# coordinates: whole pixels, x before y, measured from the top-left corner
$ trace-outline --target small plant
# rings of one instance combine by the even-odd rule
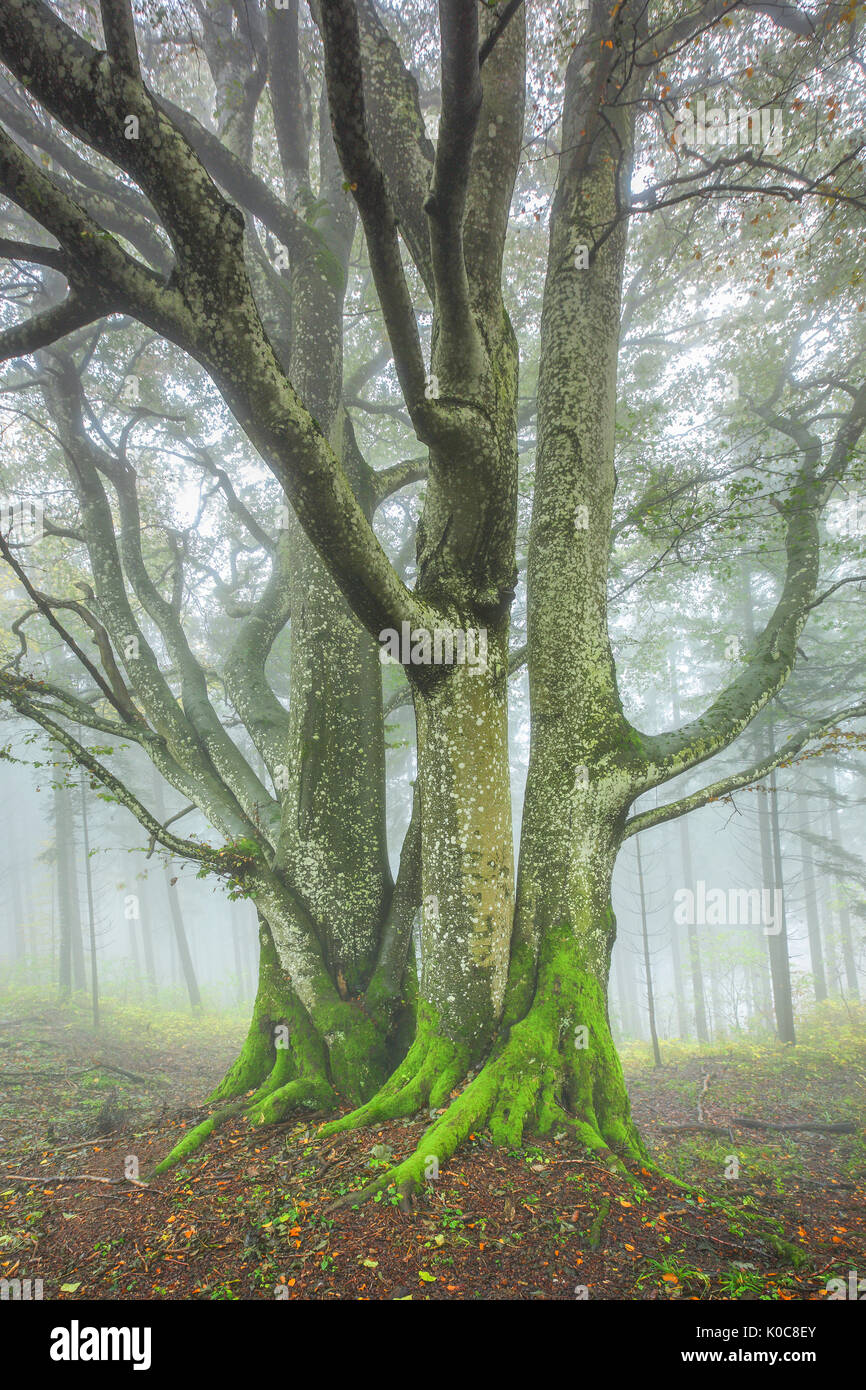
[[[735,1267],[720,1276],[720,1287],[727,1297],[734,1300],[761,1293],[764,1287],[761,1275],[755,1271],[739,1267]]]
[[[230,1287],[230,1282],[237,1282],[235,1281],[226,1281],[218,1285],[210,1292],[209,1297],[211,1301],[239,1301],[238,1295],[233,1292]]]

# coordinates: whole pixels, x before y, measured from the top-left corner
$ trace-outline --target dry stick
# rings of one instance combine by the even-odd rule
[[[702,1107],[702,1099],[708,1088],[710,1080],[711,1074],[707,1073],[704,1077],[702,1086],[697,1098],[697,1109],[698,1121],[702,1126],[704,1122],[704,1115]]]
[[[11,1173],[3,1174],[3,1180],[23,1181],[41,1184],[53,1183],[73,1183],[83,1181],[91,1181],[111,1185],[119,1185],[127,1182],[138,1188],[147,1190],[149,1185],[136,1179],[124,1177],[120,1178],[110,1178],[101,1176],[84,1174],[76,1175],[54,1175],[34,1176]]]
[[[75,1078],[96,1071],[110,1071],[147,1086],[159,1084],[143,1076],[129,1072],[112,1064],[99,1063],[84,1069],[72,1072],[28,1071],[6,1071],[0,1072],[0,1079],[14,1079],[25,1080],[37,1078],[63,1081]]]
[[[121,1130],[109,1131],[109,1132],[97,1139],[89,1141],[80,1140],[69,1144],[57,1146],[47,1151],[53,1154],[57,1154],[65,1152],[72,1152],[89,1147],[102,1147],[107,1139],[113,1137],[120,1135]]]
[[[781,1132],[800,1130],[838,1134],[851,1134],[857,1132],[857,1127],[854,1123],[846,1122],[838,1122],[826,1125],[815,1122],[808,1122],[785,1124],[776,1124],[735,1115],[730,1123],[749,1128],[764,1128]]]
[[[757,1253],[756,1248],[743,1242],[737,1243],[728,1242],[703,1229],[699,1233],[689,1232],[682,1228],[665,1221],[663,1225],[668,1229],[675,1231],[688,1237],[698,1235],[702,1238],[706,1238],[724,1247],[738,1251],[747,1250],[751,1253]]]
[[[730,1134],[730,1126],[699,1124],[684,1124],[682,1125],[668,1125],[659,1127],[661,1132],[683,1133]]]
[[[856,1134],[859,1128],[853,1123],[843,1122],[827,1125],[808,1122],[781,1125],[761,1120],[755,1120],[744,1117],[733,1117],[727,1125],[688,1124],[659,1126],[662,1132],[679,1133],[697,1132],[715,1134],[728,1134],[733,1126],[784,1132],[804,1131],[835,1134]]]

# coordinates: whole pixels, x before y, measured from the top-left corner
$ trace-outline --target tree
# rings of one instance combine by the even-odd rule
[[[701,3],[684,16],[664,3],[588,4],[553,44],[571,45],[551,115],[559,134],[538,342],[536,462],[527,560],[525,653],[509,652],[509,622],[518,582],[519,350],[502,285],[506,235],[524,135],[526,17],[520,4],[439,3],[439,112],[435,144],[427,133],[418,83],[373,0],[319,0],[303,33],[298,10],[204,5],[201,36],[220,108],[216,131],[154,89],[142,64],[129,0],[102,0],[103,52],[40,0],[8,0],[0,20],[0,54],[14,80],[0,110],[0,184],[25,219],[0,250],[43,269],[27,316],[0,337],[5,359],[36,358],[13,388],[39,390],[75,496],[76,520],[49,524],[49,534],[80,548],[91,578],[66,627],[56,617],[71,601],[36,590],[8,543],[3,552],[44,621],[75,647],[93,685],[87,701],[18,669],[2,675],[2,694],[136,815],[157,844],[219,873],[255,900],[261,923],[261,982],[247,1047],[218,1091],[257,1118],[276,1118],[297,1105],[361,1104],[330,1130],[441,1106],[480,1067],[391,1178],[410,1187],[485,1121],[498,1143],[557,1127],[611,1161],[642,1158],[607,1017],[607,977],[615,932],[610,883],[622,840],[751,783],[866,707],[857,694],[810,713],[786,742],[669,803],[630,816],[634,800],[725,752],[784,686],[794,670],[801,633],[820,594],[820,515],[846,474],[866,420],[866,385],[835,381],[823,389],[833,408],[818,434],[803,429],[796,346],[748,409],[784,442],[781,479],[758,472],[752,523],[774,529],[785,555],[774,603],[742,666],[696,718],[669,732],[642,733],[624,713],[610,636],[608,586],[614,517],[616,392],[629,221],[689,202],[711,210],[722,200],[828,200],[851,220],[864,204],[856,149],[768,142],[712,159],[671,133],[674,100],[694,100],[703,76],[688,56],[695,42],[736,70],[741,33],[785,35],[786,83],[801,83],[821,59],[852,67],[847,17],[830,11],[820,29],[794,5]],[[98,325],[123,314],[200,364],[291,504],[277,537],[243,504],[226,469],[205,460],[231,514],[270,556],[270,571],[217,674],[243,731],[232,737],[182,618],[184,538],[167,532],[145,552],[128,424],[104,429],[83,385]],[[343,315],[356,213],[404,414],[427,455],[372,470],[358,449],[342,385]],[[417,790],[396,884],[390,882],[384,832],[384,752],[378,643],[408,634],[398,647],[417,722]],[[76,720],[112,739],[132,739],[224,839],[221,849],[177,836],[69,728]],[[426,483],[412,587],[389,559],[372,525],[376,506],[423,471]],[[515,872],[509,778],[507,676],[525,657],[531,698],[531,750]],[[255,167],[255,115],[267,82],[284,196]],[[289,711],[270,689],[264,663],[291,614]],[[317,187],[310,176],[311,99],[304,56],[322,45]],[[650,146],[656,179],[636,192],[632,174]],[[420,902],[420,975],[412,970],[412,920]],[[75,634],[84,625],[94,637],[99,664],[86,657]],[[653,510],[658,486],[637,500],[632,523]],[[553,17],[541,11],[532,37],[542,48]],[[451,645],[482,659],[443,661]],[[760,100],[776,91],[768,62]]]

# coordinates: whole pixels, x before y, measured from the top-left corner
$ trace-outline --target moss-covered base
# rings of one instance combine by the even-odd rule
[[[382,1085],[386,1055],[382,1032],[356,1003],[329,1004],[317,1027],[298,1002],[280,970],[273,947],[263,938],[260,987],[251,1027],[241,1055],[209,1099],[235,1099],[193,1129],[154,1171],[161,1173],[192,1154],[213,1131],[227,1119],[243,1115],[253,1124],[274,1123],[296,1109],[335,1110],[341,1102],[364,1103],[320,1128],[321,1137],[445,1107],[425,1133],[415,1153],[364,1191],[365,1196],[394,1183],[406,1194],[430,1178],[473,1130],[488,1126],[495,1143],[517,1148],[527,1133],[563,1132],[599,1159],[624,1171],[624,1161],[647,1165],[646,1154],[632,1122],[622,1069],[610,1035],[603,986],[580,961],[574,933],[567,925],[547,934],[531,1004],[520,1021],[503,1028],[482,1068],[455,1095],[476,1059],[468,1047],[445,1035],[430,1004],[418,1003],[416,1036],[404,1060]]]
[[[363,1191],[363,1197],[394,1184],[406,1195],[420,1187],[448,1159],[472,1131],[487,1126],[495,1143],[517,1148],[526,1134],[568,1133],[579,1147],[623,1172],[627,1161],[645,1166],[647,1156],[632,1121],[621,1066],[610,1035],[603,989],[595,977],[575,962],[575,942],[568,928],[548,936],[533,1001],[524,1018],[502,1033],[486,1063],[425,1133],[414,1154]],[[416,1112],[425,1104],[440,1106],[465,1076],[466,1058],[455,1045],[437,1035],[429,1018],[403,1064],[370,1103],[322,1128],[322,1136]]]
[[[346,1101],[355,1104],[371,1095],[388,1075],[383,1031],[358,1004],[333,999],[325,1001],[313,1020],[297,997],[282,969],[269,931],[263,926],[260,932],[261,949],[258,991],[248,1034],[235,1062],[205,1102],[230,1101],[193,1128],[153,1171],[156,1176],[191,1156],[215,1130],[229,1119],[244,1116],[253,1124],[276,1123],[296,1109],[333,1110]]]
[[[379,1123],[392,1118],[412,1115],[428,1104],[434,1108],[440,1106],[465,1075],[471,1060],[468,1049],[455,1043],[440,1031],[433,1010],[423,1002],[418,1005],[416,1036],[405,1058],[382,1087],[367,1103],[337,1120],[327,1123],[320,1132],[323,1137],[345,1130]]]
[[[290,1079],[286,1069],[295,1061],[298,1048],[315,1040],[308,1038],[307,1016],[282,970],[270,932],[264,925],[260,924],[260,953],[258,988],[248,1033],[237,1059],[205,1102],[209,1104],[239,1096],[264,1085],[277,1067],[282,1067],[282,1083]]]

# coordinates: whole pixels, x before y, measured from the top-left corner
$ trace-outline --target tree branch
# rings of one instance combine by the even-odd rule
[[[523,2],[523,0],[508,0],[504,10],[499,16],[487,37],[481,45],[478,55],[478,67],[481,68],[510,21]]]
[[[426,456],[410,459],[381,470],[373,471],[371,481],[375,508],[396,492],[410,484],[428,478],[428,457]]]
[[[69,261],[64,252],[58,248],[44,247],[29,243],[0,237],[0,256],[12,260],[19,260],[48,266],[65,275]]]
[[[442,365],[446,374],[472,381],[477,371],[480,339],[471,313],[469,283],[464,255],[463,228],[473,146],[482,99],[479,63],[479,25],[477,0],[440,0],[440,57],[442,80],[442,106],[430,192],[423,206],[430,224],[430,236],[437,305],[443,332]]]
[[[866,386],[864,382],[838,432],[829,460],[822,471],[820,441],[796,422],[761,408],[757,412],[796,441],[804,456],[787,503],[776,506],[786,518],[786,571],[781,595],[752,652],[746,669],[718,695],[701,716],[673,732],[650,736],[639,736],[648,761],[636,784],[646,791],[714,756],[734,740],[786,682],[795,661],[798,639],[813,605],[818,580],[820,552],[817,519],[836,482],[843,474],[853,447],[866,425]]]
[[[121,699],[79,646],[73,637],[54,616],[52,607],[59,606],[57,602],[52,602],[32,585],[26,573],[12,553],[5,538],[0,533],[0,553],[13,571],[24,589],[36,605],[39,611],[61,638],[64,643],[79,661],[111,704],[117,711],[125,723],[137,722],[141,717],[128,700]],[[67,606],[75,608],[80,607],[71,603]]]
[[[0,362],[31,355],[63,338],[68,334],[88,325],[111,311],[102,299],[86,300],[72,292],[58,305],[39,311],[23,322],[0,332]]]
[[[169,851],[182,857],[220,867],[218,852],[208,847],[167,834],[164,828],[131,791],[127,788],[69,732],[54,722],[40,706],[26,697],[20,682],[4,673],[0,673],[0,698],[6,699],[18,712],[39,725],[70,754],[78,765],[84,768],[113,794],[119,802],[127,807],[147,831]]]
[[[132,10],[130,0],[100,0],[100,9],[107,52],[112,60],[125,72],[137,80],[141,77]]]
[[[626,823],[624,836],[628,837],[652,826],[670,821],[711,802],[716,801],[731,792],[752,784],[777,767],[789,765],[803,748],[816,737],[833,730],[844,720],[866,717],[866,703],[859,703],[807,726],[789,739],[782,748],[775,750],[748,769],[727,776],[675,802],[656,807],[631,817]]]
[[[395,215],[381,168],[373,151],[367,130],[358,20],[354,0],[331,0],[321,6],[321,30],[325,53],[325,73],[334,140],[343,171],[353,193],[365,233],[371,267],[394,358],[395,367],[410,415],[423,405],[426,375],[415,313],[402,265]]]

